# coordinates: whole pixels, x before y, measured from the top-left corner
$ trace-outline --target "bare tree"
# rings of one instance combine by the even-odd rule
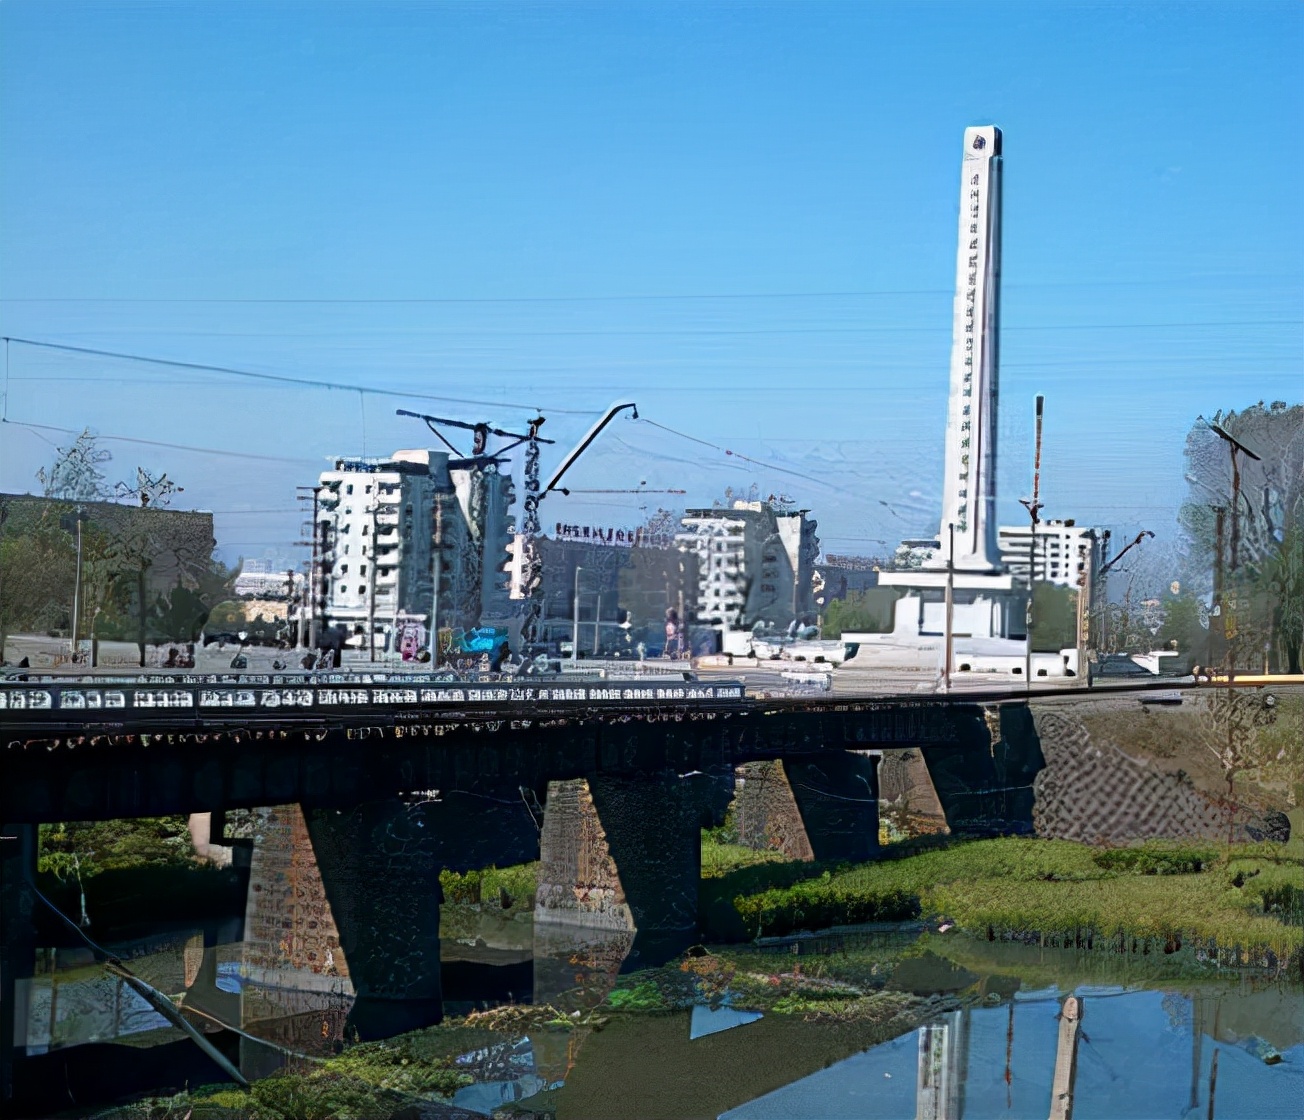
[[[1279,667],[1298,673],[1304,613],[1304,579],[1300,579],[1300,552],[1304,531],[1304,407],[1279,401],[1215,415],[1211,422],[1197,422],[1188,434],[1185,451],[1190,495],[1179,516],[1190,544],[1190,558],[1206,590],[1210,574],[1222,567],[1224,624],[1233,663],[1271,663],[1274,651]],[[1250,457],[1216,432],[1215,426],[1251,451],[1259,458]],[[1219,542],[1217,526],[1222,517],[1223,537]]]
[[[1238,774],[1259,769],[1272,761],[1264,752],[1271,749],[1268,740],[1260,731],[1275,721],[1275,698],[1262,696],[1259,692],[1228,687],[1216,690],[1209,697],[1200,732],[1202,744],[1218,759],[1226,782],[1226,807],[1229,844],[1234,840],[1235,812],[1235,781]]]
[[[71,501],[102,501],[109,497],[104,474],[99,468],[112,459],[110,451],[99,447],[89,428],[85,428],[70,447],[57,449],[57,459],[49,471],[42,467],[35,475],[42,485],[44,496]]]
[[[125,482],[118,482],[114,488],[115,497],[121,502],[129,499],[138,500],[141,507],[165,508],[169,503],[173,494],[183,492],[184,488],[177,485],[169,479],[166,473],[156,476],[141,467],[137,467],[137,477],[135,486]]]

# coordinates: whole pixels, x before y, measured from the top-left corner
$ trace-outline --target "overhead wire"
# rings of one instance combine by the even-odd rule
[[[259,461],[298,464],[319,462],[319,458],[277,456],[248,452],[244,452],[126,436],[94,433],[96,439],[115,442],[122,442],[167,449],[193,452],[210,455]],[[73,435],[79,434],[81,430],[0,418],[0,423],[32,430],[37,433],[47,431]]]
[[[149,356],[12,336],[2,336],[7,345],[12,342],[32,347],[168,367],[210,372],[273,383],[404,399],[417,399],[474,405],[478,407],[499,408],[567,415],[592,415],[597,409],[578,409],[542,408],[537,405],[475,399],[371,387],[355,384],[245,370],[240,368]]]
[[[747,300],[854,298],[914,295],[953,295],[953,288],[913,289],[854,289],[822,291],[679,293],[631,293],[600,295],[466,297],[289,297],[281,298],[235,297],[9,297],[0,299],[0,303],[63,303],[164,304],[187,305],[205,304],[226,305],[359,305],[482,305],[653,302],[704,300]],[[1129,287],[1171,287],[1174,281],[1157,278],[1141,279],[1134,277],[1092,280],[1013,282],[1004,284],[1005,290],[1063,290]],[[1297,283],[1297,276],[1254,273],[1248,277],[1216,273],[1203,276],[1184,276],[1182,282],[1209,280],[1242,284],[1248,280],[1266,283]]]
[[[694,443],[710,448],[723,454],[753,464],[761,469],[797,477],[858,500],[876,503],[885,508],[896,517],[904,522],[909,521],[885,500],[868,498],[863,494],[839,486],[821,478],[788,468],[764,462],[733,450],[648,419],[641,417],[636,423],[647,424]]]

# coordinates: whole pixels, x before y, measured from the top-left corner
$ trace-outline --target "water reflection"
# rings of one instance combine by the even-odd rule
[[[713,1008],[706,1005],[693,1006],[690,1013],[690,1039],[695,1039],[755,1022],[763,1017],[762,1012],[736,1009],[727,1005]]]
[[[1259,1035],[1241,1036],[1214,1026],[1216,1020],[1257,1013],[1243,1005],[1260,994],[1229,993],[1215,997],[1164,992],[1079,987],[1072,994],[1080,998],[1083,1013],[1068,1115],[1078,1120],[1112,1120],[1204,1117],[1297,1120],[1304,1095],[1304,1045],[1297,1041],[1279,1051]],[[1052,1114],[1052,1085],[1058,1057],[1063,992],[1049,990],[1017,994],[1007,1005],[955,1011],[911,1033],[865,1051],[722,1114],[727,1120],[794,1120],[815,1115],[829,1118],[957,1120],[962,1117],[1022,1117]],[[1271,992],[1259,1001],[1267,1011],[1279,998]],[[1213,1111],[1208,1110],[1211,1086],[1216,1094]]]
[[[476,1077],[475,1083],[458,1090],[453,1098],[453,1105],[475,1112],[490,1115],[496,1110],[529,1097],[540,1091],[560,1085],[560,1081],[550,1082],[541,1077],[536,1067],[534,1048],[528,1036],[512,1041],[459,1056],[455,1061],[456,1069]]]
[[[603,1005],[631,951],[634,932],[503,915],[488,907],[455,926],[459,935],[440,942],[446,1014],[456,1015],[501,1004],[534,1004],[540,1013],[528,1027],[504,1018],[494,1029],[502,1041],[460,1054],[453,1065],[476,1079],[454,1096],[456,1107],[483,1115],[554,1089],[569,1115],[609,1117],[620,1094],[645,1107],[664,1099],[664,1114],[775,1120],[782,1117],[914,1117],[919,1120],[1051,1115],[1059,1067],[1070,1094],[1059,1115],[1070,1118],[1206,1117],[1212,1088],[1218,1117],[1297,1117],[1304,1094],[1304,1007],[1299,986],[1217,975],[1189,954],[1118,958],[935,936],[912,948],[916,933],[844,933],[771,947],[734,946],[737,974],[797,987],[817,1001],[845,990],[899,1000],[900,1021],[810,1021],[772,1001],[751,1007],[739,987],[706,986],[694,970],[663,969],[669,1009],[650,1015],[616,1015],[608,1005],[592,1027],[589,1012]],[[329,1056],[344,1046],[354,996],[346,962],[301,875],[262,891],[244,927],[255,936],[214,945],[214,931],[185,930],[113,947],[135,973],[191,1011],[215,1033],[225,1023],[243,1030],[239,1062],[245,1075],[262,1077],[298,1060]],[[177,1040],[181,1034],[83,950],[44,951],[37,977],[27,983],[25,1037],[29,1055],[110,1040],[145,1046]],[[1062,1008],[1069,993],[1081,1000],[1082,1018],[1066,1064]],[[288,910],[294,921],[276,927],[270,915]],[[731,983],[733,965],[713,975]]]

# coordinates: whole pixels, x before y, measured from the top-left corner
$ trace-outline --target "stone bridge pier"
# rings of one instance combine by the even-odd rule
[[[538,830],[518,787],[487,790],[431,792],[430,798],[396,798],[365,802],[348,810],[308,809],[303,816],[340,941],[355,997],[345,1029],[364,1038],[384,1037],[442,1020],[440,941],[441,870],[465,871],[493,865],[506,866],[538,859]]]
[[[735,822],[740,842],[748,847],[777,850],[796,860],[855,861],[872,860],[879,850],[879,751],[829,751],[780,761],[751,762],[736,768]]]
[[[732,770],[724,766],[712,770],[639,776],[602,774],[549,783],[540,850],[540,872],[535,912],[536,942],[565,941],[565,935],[582,929],[632,935],[632,947],[622,966],[627,970],[664,963],[698,940],[698,888],[701,872],[701,829],[721,822],[732,795]]]
[[[864,861],[877,856],[880,807],[879,765],[885,755],[908,750],[924,763],[911,772],[926,788],[913,791],[943,817],[949,831],[973,835],[1032,833],[1033,783],[1046,764],[1031,713],[1025,704],[997,706],[955,705],[943,715],[950,729],[945,741],[884,741],[871,750],[852,749],[860,744],[849,742],[846,750],[788,754],[782,759],[744,763],[738,767],[734,815],[740,842],[749,847],[782,851],[793,860]]]

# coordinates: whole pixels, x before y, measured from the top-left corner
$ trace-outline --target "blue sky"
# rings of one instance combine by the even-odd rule
[[[227,374],[8,345],[0,446],[0,489],[26,490],[69,428],[180,446],[110,441],[116,474],[163,468],[186,487],[185,503],[215,510],[226,556],[284,552],[300,533],[292,495],[333,454],[381,453],[426,442],[396,406],[510,425],[538,406],[563,450],[612,399],[636,399],[642,417],[766,464],[757,466],[645,423],[619,421],[566,481],[577,488],[685,488],[685,499],[620,494],[548,498],[544,519],[631,523],[660,502],[708,503],[728,486],[789,495],[815,513],[827,551],[882,552],[892,541],[935,531],[939,513],[961,131],[995,122],[1005,131],[1006,174],[1000,471],[1001,519],[1016,519],[1029,482],[1032,396],[1047,394],[1044,513],[1174,539],[1184,434],[1197,414],[1301,395],[1304,228],[1300,205],[1304,11],[1298,4],[324,4],[48,3],[8,0],[0,15],[0,335],[479,403],[395,398],[273,384]]]

